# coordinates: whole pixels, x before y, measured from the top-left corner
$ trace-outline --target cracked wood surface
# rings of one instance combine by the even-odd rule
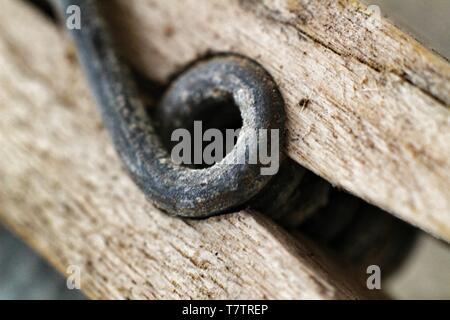
[[[209,219],[205,221],[184,221],[166,216],[150,204],[125,173],[104,130],[74,56],[73,48],[63,32],[22,1],[2,0],[0,14],[0,181],[0,219],[7,224],[63,273],[72,265],[81,267],[82,290],[91,298],[240,298],[352,299],[371,296],[357,284],[325,254],[306,240],[295,240],[258,213],[243,212]]]
[[[135,1],[115,0],[104,3],[124,54],[135,67],[154,80],[165,82],[188,63],[197,58],[216,52],[233,52],[249,56],[263,65],[274,77],[279,84],[285,99],[288,116],[288,153],[295,160],[331,182],[419,227],[450,242],[450,66],[447,61],[428,50],[384,19],[372,25],[373,20],[359,1],[341,0],[310,1],[302,0],[268,0],[264,1],[240,0],[145,0]]]

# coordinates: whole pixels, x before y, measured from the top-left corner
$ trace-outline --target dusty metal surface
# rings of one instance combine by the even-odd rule
[[[174,216],[199,218],[227,212],[245,203],[258,194],[274,175],[260,174],[264,169],[261,162],[251,163],[240,159],[246,159],[247,150],[259,144],[260,139],[254,139],[253,134],[261,129],[272,130],[279,130],[279,146],[283,145],[285,115],[282,97],[270,75],[256,63],[244,58],[235,56],[219,57],[199,64],[184,74],[164,100],[165,106],[199,104],[209,100],[224,100],[229,94],[240,109],[243,122],[237,144],[223,160],[208,168],[196,170],[174,163],[155,130],[155,124],[148,115],[135,85],[130,71],[115,52],[113,39],[95,1],[77,0],[79,1],[60,1],[63,16],[68,5],[78,5],[83,13],[85,23],[80,30],[72,30],[71,34],[77,47],[80,60],[88,79],[104,122],[117,150],[133,180],[156,206]],[[266,148],[271,148],[270,142]]]

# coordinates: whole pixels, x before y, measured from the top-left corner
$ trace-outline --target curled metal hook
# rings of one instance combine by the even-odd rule
[[[131,176],[144,193],[160,208],[173,215],[198,218],[226,212],[247,202],[260,192],[273,177],[260,174],[261,164],[236,164],[232,161],[223,161],[205,169],[197,170],[174,164],[155,130],[155,124],[146,111],[128,68],[120,60],[114,48],[112,38],[94,0],[60,0],[60,6],[63,11],[69,5],[78,5],[82,13],[82,29],[70,32],[76,44],[80,60],[94,94],[104,122],[111,136],[115,146]],[[263,129],[278,129],[284,133],[284,118],[283,101],[275,83],[267,72],[255,62],[239,57],[220,57],[201,64],[189,71],[184,76],[188,81],[183,82],[181,90],[189,93],[184,100],[172,101],[174,103],[199,103],[220,91],[230,95],[241,112],[243,124],[238,144],[244,142],[248,131]],[[246,150],[237,145],[224,159],[239,158],[241,150]],[[281,133],[279,146],[283,144],[283,137]]]
[[[71,32],[76,44],[81,62],[94,94],[105,125],[125,166],[133,179],[151,201],[170,214],[183,217],[201,218],[229,211],[245,204],[264,212],[285,225],[294,228],[301,226],[302,230],[317,240],[332,247],[353,261],[365,264],[373,261],[374,256],[386,266],[392,265],[414,235],[408,226],[400,224],[390,216],[378,217],[378,213],[364,207],[360,208],[360,201],[355,199],[328,199],[331,187],[328,183],[312,175],[291,160],[285,158],[276,177],[260,175],[261,165],[218,163],[205,169],[194,169],[174,164],[161,140],[154,121],[148,114],[141,100],[129,69],[120,60],[114,49],[112,38],[94,0],[59,0],[59,6],[63,16],[68,5],[78,5],[82,12],[82,28]],[[284,130],[284,114],[282,97],[270,75],[258,64],[242,57],[232,56],[221,56],[197,64],[179,77],[170,87],[156,110],[159,115],[163,134],[169,134],[179,125],[189,125],[191,114],[205,107],[204,101],[231,99],[239,107],[243,122],[240,139],[243,143],[247,130],[274,129]],[[385,250],[381,260],[379,252],[384,249],[376,245],[379,239],[396,243]],[[238,151],[243,149],[237,145],[226,157],[239,157]],[[280,148],[284,135],[280,135]]]

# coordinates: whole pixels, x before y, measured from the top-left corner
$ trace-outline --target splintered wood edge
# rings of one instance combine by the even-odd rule
[[[81,267],[82,290],[91,298],[147,298],[151,299],[174,298],[226,298],[347,299],[366,298],[372,295],[355,282],[320,250],[305,241],[296,241],[258,213],[242,212],[200,221],[184,221],[166,216],[148,202],[123,170],[102,125],[75,58],[73,48],[61,31],[23,1],[4,0],[0,12],[0,129],[0,218],[65,274],[69,266]]]
[[[137,69],[154,80],[165,82],[190,62],[215,52],[231,52],[245,55],[259,62],[273,75],[284,95],[288,117],[288,136],[287,153],[296,161],[338,186],[445,240],[450,240],[450,65],[442,58],[430,51],[383,19],[374,21],[364,6],[357,1],[343,0],[338,1],[274,0],[259,1],[183,0],[176,1],[148,0],[135,1],[116,0],[103,3],[124,54]]]

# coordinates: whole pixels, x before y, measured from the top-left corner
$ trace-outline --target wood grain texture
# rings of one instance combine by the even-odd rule
[[[0,218],[12,228],[64,273],[69,265],[80,266],[82,271],[82,290],[91,298],[286,298],[306,299],[359,298],[369,296],[326,256],[306,240],[297,241],[258,213],[242,212],[201,221],[184,221],[166,216],[151,205],[124,172],[104,129],[75,59],[73,47],[61,31],[23,2],[14,0],[2,0],[0,14],[0,183]]]
[[[133,1],[115,0],[103,2],[124,54],[135,67],[154,80],[166,82],[189,62],[215,52],[233,52],[249,56],[263,65],[278,82],[285,99],[288,116],[288,153],[295,160],[329,181],[423,229],[450,242],[450,66],[447,61],[428,50],[385,20],[380,20],[374,27],[369,24],[371,17],[358,1],[344,0],[335,1],[277,0],[256,1],[244,0],[147,0]]]

